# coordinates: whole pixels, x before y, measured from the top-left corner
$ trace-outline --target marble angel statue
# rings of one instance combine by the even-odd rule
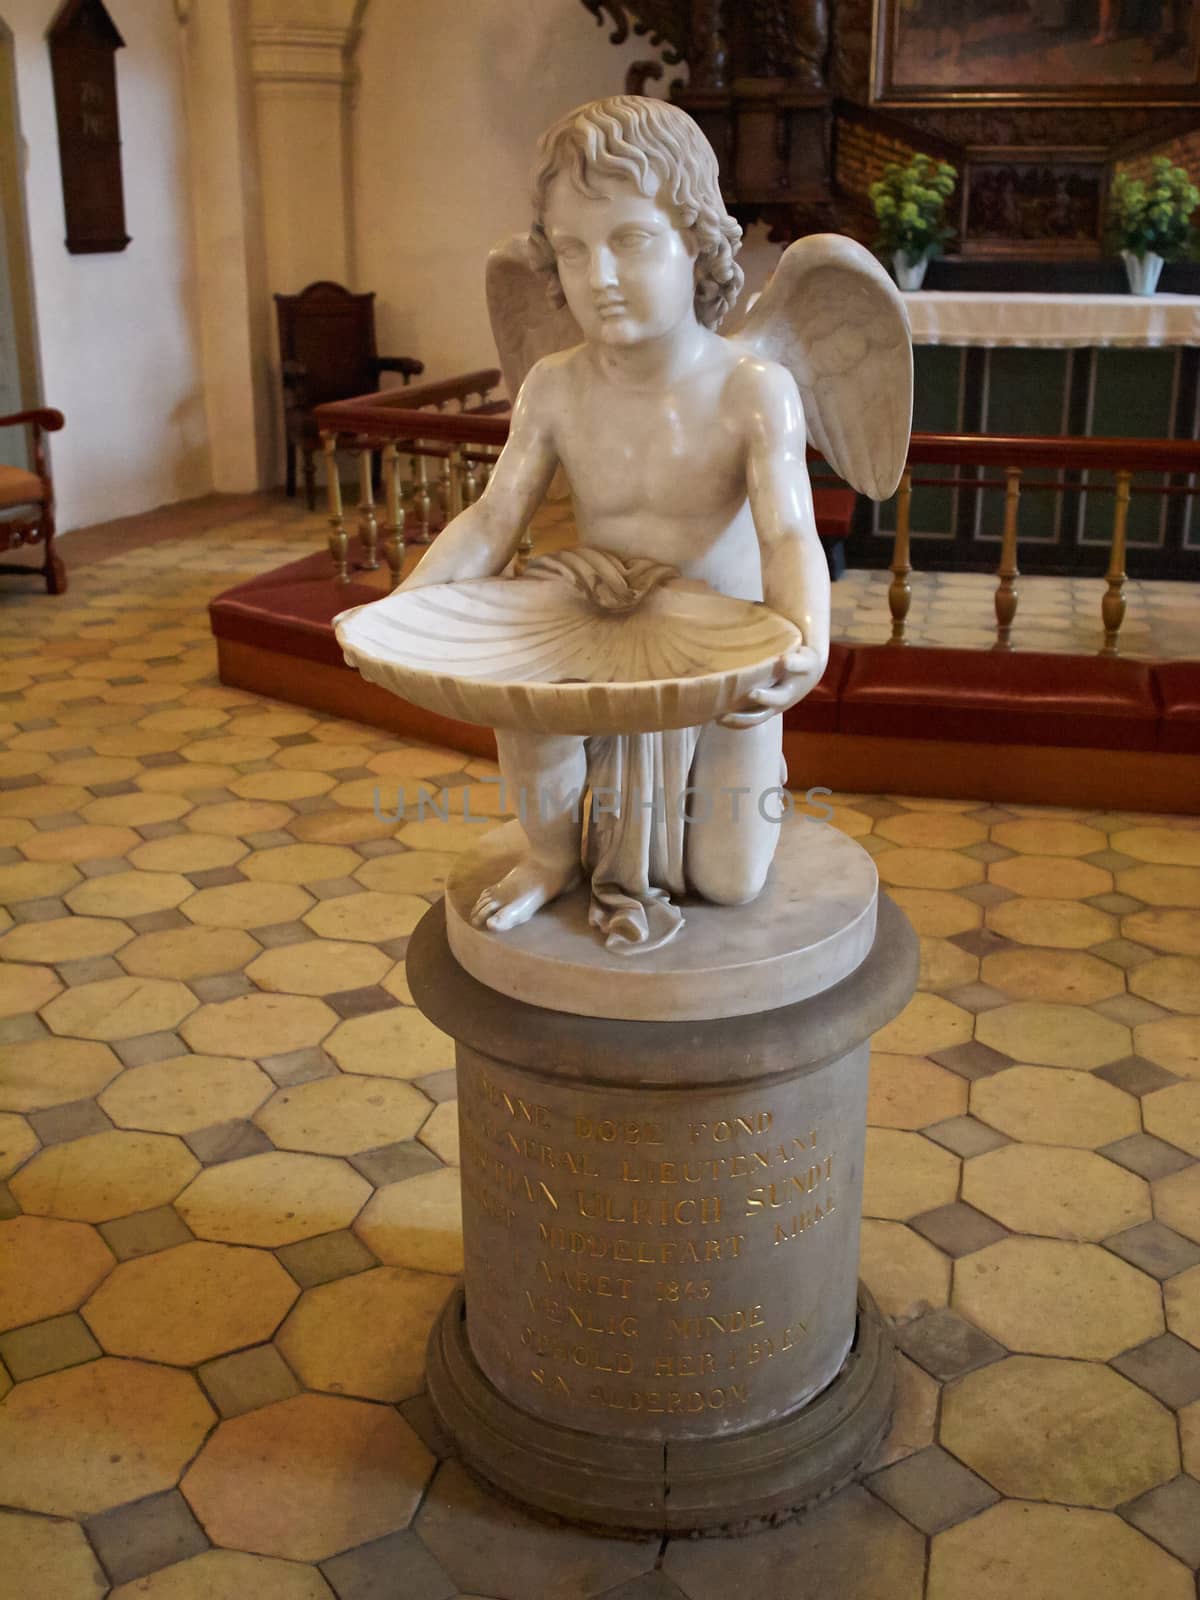
[[[721,594],[765,604],[796,625],[802,641],[776,662],[774,677],[721,719],[698,728],[586,738],[499,728],[499,760],[509,795],[537,796],[520,811],[528,849],[515,866],[481,895],[472,920],[498,933],[512,929],[591,873],[591,921],[612,950],[654,949],[678,932],[683,917],[673,900],[689,893],[722,905],[749,902],[763,887],[780,832],[778,804],[760,804],[783,780],[781,713],[811,691],[826,669],[831,603],[827,565],[816,531],[805,454],[809,440],[857,490],[880,500],[894,492],[905,461],[911,416],[911,347],[904,305],[883,270],[861,246],[839,235],[810,236],[787,249],[763,294],[732,337],[716,333],[741,291],[740,227],[723,207],[714,153],[690,116],[666,101],[621,95],[582,106],[544,134],[535,178],[533,231],[493,252],[488,271],[489,306],[514,407],[509,438],[483,496],[448,525],[398,592],[501,574],[560,466],[571,489],[579,547],[534,560],[584,587],[599,605],[626,606],[663,580],[699,580]],[[581,818],[579,795],[603,790],[619,799]],[[676,801],[685,791],[698,800],[690,810]]]

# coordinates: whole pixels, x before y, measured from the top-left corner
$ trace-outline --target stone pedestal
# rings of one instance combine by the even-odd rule
[[[518,847],[511,829],[496,830],[455,869],[444,905],[428,913],[408,948],[408,977],[421,1010],[457,1041],[464,1220],[465,1292],[452,1298],[430,1341],[430,1394],[466,1463],[513,1497],[566,1518],[600,1525],[665,1531],[746,1526],[802,1508],[854,1477],[889,1424],[892,1383],[890,1345],[872,1301],[856,1284],[870,1036],[906,1004],[916,982],[917,943],[900,911],[879,896],[872,859],[853,842],[820,823],[789,821],[765,896],[746,908],[686,907],[686,929],[649,958],[609,955],[588,930],[583,889],[508,936],[474,934],[465,916],[474,895]]]

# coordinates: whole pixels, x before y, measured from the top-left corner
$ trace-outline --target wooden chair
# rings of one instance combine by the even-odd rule
[[[323,403],[355,397],[378,389],[381,372],[401,372],[405,384],[425,370],[422,361],[407,357],[379,357],[376,352],[374,293],[355,294],[333,281],[316,281],[295,295],[275,294],[282,370],[287,452],[287,492],[290,498],[296,491],[296,452],[301,451],[308,508],[315,508],[314,454],[320,447],[319,432],[312,418],[315,407]]]
[[[41,571],[49,594],[63,594],[67,587],[66,569],[53,547],[55,530],[53,489],[43,434],[63,429],[64,417],[58,410],[39,408],[0,417],[0,428],[22,426],[28,429],[32,440],[33,470],[0,464],[0,551],[40,543],[44,546],[44,558],[41,568],[15,563],[0,563],[0,572],[26,574]]]

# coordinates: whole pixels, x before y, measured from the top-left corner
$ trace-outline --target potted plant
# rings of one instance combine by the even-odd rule
[[[1110,193],[1108,234],[1110,245],[1120,253],[1125,264],[1131,293],[1142,295],[1154,294],[1164,262],[1183,259],[1193,254],[1197,238],[1192,219],[1200,200],[1200,192],[1184,169],[1173,165],[1166,156],[1158,156],[1153,159],[1151,176],[1147,182],[1120,170],[1115,176]]]
[[[908,290],[919,289],[929,260],[943,252],[944,244],[954,231],[945,221],[946,203],[958,181],[955,167],[918,153],[905,165],[888,163],[880,180],[872,184],[869,191],[881,232],[873,248],[882,259],[891,263],[899,287]]]

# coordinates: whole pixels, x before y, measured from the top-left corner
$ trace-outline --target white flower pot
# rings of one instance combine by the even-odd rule
[[[923,255],[914,261],[903,251],[896,251],[893,256],[893,268],[897,284],[904,291],[914,291],[921,289],[930,257]]]
[[[1121,251],[1126,270],[1130,291],[1134,295],[1147,296],[1155,293],[1164,262],[1161,256],[1153,252],[1147,252],[1141,257],[1129,251]]]

